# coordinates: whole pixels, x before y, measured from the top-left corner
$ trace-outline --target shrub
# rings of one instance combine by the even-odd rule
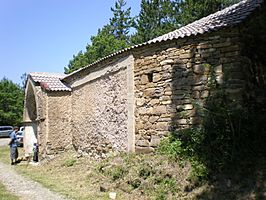
[[[76,159],[68,159],[66,160],[65,160],[63,164],[62,165],[62,166],[69,167],[74,166],[76,162]]]

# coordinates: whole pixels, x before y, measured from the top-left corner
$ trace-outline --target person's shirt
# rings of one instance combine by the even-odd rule
[[[11,140],[10,148],[11,147],[17,147],[17,137],[15,131],[13,131],[9,136]]]

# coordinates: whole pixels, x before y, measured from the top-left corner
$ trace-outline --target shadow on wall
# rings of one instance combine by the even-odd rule
[[[182,154],[205,166],[204,171],[199,173],[207,174],[207,179],[211,189],[205,191],[197,196],[200,199],[265,199],[266,197],[266,124],[266,90],[265,86],[266,64],[265,59],[266,49],[266,30],[263,20],[258,20],[256,26],[246,30],[243,35],[243,41],[247,42],[241,56],[239,55],[229,63],[221,65],[221,56],[220,52],[213,51],[209,55],[210,60],[195,56],[201,51],[196,44],[191,46],[187,53],[190,57],[188,62],[178,61],[173,65],[172,80],[173,80],[172,91],[172,102],[176,110],[177,114],[172,117],[172,137],[181,142]],[[233,94],[231,90],[238,91]],[[265,23],[265,13],[263,17]]]

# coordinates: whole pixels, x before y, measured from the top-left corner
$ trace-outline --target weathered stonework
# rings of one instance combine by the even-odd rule
[[[46,119],[45,119],[47,126],[45,135],[46,147],[46,154],[49,155],[54,154],[57,152],[62,151],[71,147],[72,145],[72,140],[71,125],[70,127],[71,121],[72,110],[71,107],[71,96],[69,92],[59,92],[57,93],[48,93],[47,98],[47,108],[46,108],[49,112],[46,113]]]
[[[160,138],[164,137],[174,130],[187,127],[193,124],[198,124],[200,119],[197,114],[197,108],[192,104],[196,104],[204,105],[205,100],[211,94],[210,87],[210,81],[214,80],[219,84],[226,88],[226,90],[232,97],[238,93],[241,98],[244,85],[244,77],[241,69],[238,67],[240,62],[240,46],[237,29],[222,31],[197,37],[193,37],[176,41],[170,41],[163,44],[153,45],[143,48],[134,53],[135,59],[135,64],[134,71],[136,107],[135,111],[136,125],[136,149],[142,152],[147,152],[152,151],[159,143]]]
[[[71,84],[74,86],[72,94],[72,124],[73,144],[78,151],[94,156],[98,155],[102,156],[109,151],[126,151],[129,147],[130,142],[128,141],[130,132],[128,129],[128,125],[133,122],[128,115],[130,107],[129,105],[132,99],[128,99],[128,93],[130,93],[129,88],[130,83],[128,79],[132,78],[128,76],[128,68],[133,67],[133,57],[129,57],[122,61],[116,62],[110,65],[102,66],[95,75],[93,71],[82,79],[76,80]]]

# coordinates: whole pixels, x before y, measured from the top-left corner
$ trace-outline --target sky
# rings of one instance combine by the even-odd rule
[[[76,54],[81,50],[85,50],[86,44],[90,42],[90,37],[97,34],[97,30],[107,24],[112,16],[111,7],[114,7],[115,0],[0,0],[0,79],[5,77],[18,84],[22,82],[21,77],[23,73],[38,72],[56,72],[63,73],[64,69],[72,58],[74,54]],[[131,7],[131,12],[132,16],[136,16],[139,12],[140,8],[140,0],[126,0],[127,7]]]

